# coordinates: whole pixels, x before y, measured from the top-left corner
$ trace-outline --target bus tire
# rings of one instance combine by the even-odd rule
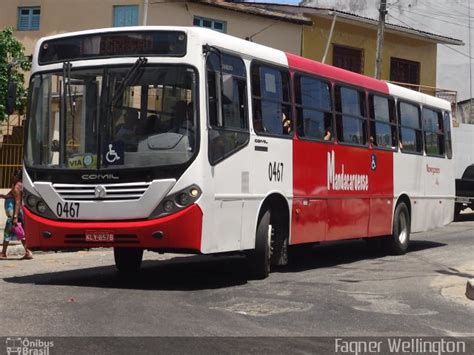
[[[115,263],[117,270],[121,273],[134,273],[139,271],[140,269],[143,256],[143,249],[137,248],[114,248],[114,255]]]
[[[271,212],[267,209],[261,216],[259,219],[256,231],[255,249],[250,251],[247,256],[248,269],[251,276],[256,279],[263,279],[269,276],[271,265],[271,248],[273,229],[271,222]]]
[[[410,237],[410,215],[407,207],[405,203],[401,202],[396,206],[394,214],[393,225],[393,230],[392,235],[387,238],[385,243],[386,247],[388,253],[395,255],[401,255],[405,254],[408,248]]]
[[[460,212],[461,212],[463,206],[462,203],[455,203],[454,214],[454,221],[458,220],[460,216]]]

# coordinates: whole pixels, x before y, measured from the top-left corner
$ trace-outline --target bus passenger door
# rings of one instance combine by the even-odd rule
[[[246,70],[244,62],[240,57],[224,53],[211,48],[207,58],[207,87],[208,131],[207,141],[208,157],[211,167],[210,176],[214,190],[214,195],[211,220],[212,230],[208,243],[204,248],[207,252],[221,252],[239,250],[241,245],[242,211],[245,198],[248,193],[248,168],[250,159],[248,146],[250,135],[249,130]]]

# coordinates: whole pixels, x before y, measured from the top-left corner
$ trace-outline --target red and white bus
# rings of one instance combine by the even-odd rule
[[[410,234],[445,225],[452,220],[454,208],[454,184],[451,142],[451,110],[448,102],[407,89],[210,30],[193,27],[131,27],[84,31],[42,38],[36,45],[31,78],[24,167],[25,219],[29,247],[44,249],[113,247],[117,268],[122,271],[139,270],[144,251],[210,253],[245,252],[255,276],[266,277],[272,264],[286,264],[288,248],[294,245],[357,238],[383,238],[392,253],[403,254],[407,249]]]

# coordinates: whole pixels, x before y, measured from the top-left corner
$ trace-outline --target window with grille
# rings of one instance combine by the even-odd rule
[[[226,22],[222,21],[206,18],[194,16],[193,21],[193,25],[195,26],[208,28],[221,32],[225,33],[226,31]]]
[[[335,45],[333,47],[333,64],[334,66],[362,74],[363,72],[363,50],[358,48],[347,47],[343,46]]]
[[[18,22],[17,27],[18,31],[35,31],[39,30],[40,26],[40,7],[18,7]]]
[[[392,57],[390,67],[390,80],[395,82],[412,84],[416,85],[420,85],[420,63],[418,62],[403,59]]]
[[[138,5],[128,5],[126,6],[113,6],[113,27],[134,26],[138,26]]]

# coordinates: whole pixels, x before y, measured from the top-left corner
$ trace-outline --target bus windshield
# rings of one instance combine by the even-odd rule
[[[41,168],[78,169],[118,169],[178,165],[188,162],[197,151],[197,112],[196,108],[197,96],[197,72],[190,67],[182,65],[167,66],[143,65],[136,67],[134,71],[134,65],[104,68],[82,68],[35,74],[32,78],[30,88],[30,102],[25,161],[27,166]]]

